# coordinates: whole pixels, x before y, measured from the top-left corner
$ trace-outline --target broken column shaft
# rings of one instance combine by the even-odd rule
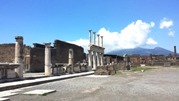
[[[15,47],[15,63],[17,63],[21,65],[19,67],[15,69],[16,74],[17,72],[17,77],[19,78],[23,78],[23,66],[24,68],[23,61],[23,57],[24,59],[23,52],[23,37],[22,36],[18,36],[14,38],[16,39]]]

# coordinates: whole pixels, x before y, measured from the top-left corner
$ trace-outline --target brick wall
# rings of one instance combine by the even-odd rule
[[[11,43],[9,44],[1,44],[0,47],[0,62],[12,62],[10,63],[14,62],[15,52],[15,44]]]
[[[56,47],[56,55],[57,59],[56,57],[56,62],[61,63],[68,63],[68,59],[69,51],[68,53],[69,49],[73,49],[74,55],[74,63],[77,63],[78,61],[82,62],[83,60],[84,58],[85,60],[84,50],[83,48],[74,44],[71,44],[63,41],[57,40],[55,40],[54,47],[55,49]]]

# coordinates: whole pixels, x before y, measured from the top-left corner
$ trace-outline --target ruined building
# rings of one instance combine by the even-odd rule
[[[78,45],[73,44],[58,40],[55,40],[53,46],[51,46],[51,52],[52,56],[51,57],[52,65],[54,65],[56,63],[68,63],[68,57],[69,49],[73,49],[74,53],[74,63],[81,62],[85,59],[85,55],[84,50],[81,46],[76,46]],[[44,70],[44,62],[45,52],[44,54],[45,49],[45,45],[43,44],[33,43],[34,47],[32,47],[24,45],[24,62],[25,68],[23,69],[27,72],[43,72]],[[0,47],[0,62],[14,62],[15,50],[15,45],[14,43],[12,44],[1,44]]]

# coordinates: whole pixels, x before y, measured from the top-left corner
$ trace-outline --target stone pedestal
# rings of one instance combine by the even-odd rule
[[[52,74],[52,69],[51,66],[52,68],[51,59],[51,48],[50,44],[52,43],[45,43],[45,75],[47,76],[51,76]]]
[[[23,37],[22,36],[18,36],[14,38],[16,39],[15,47],[15,63],[17,63],[21,65],[17,68],[15,70],[16,73],[18,78],[23,78],[23,66],[24,68],[23,61],[23,57],[24,59],[23,52]]]

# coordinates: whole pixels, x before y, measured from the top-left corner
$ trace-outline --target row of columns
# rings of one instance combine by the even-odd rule
[[[95,45],[99,45],[97,46],[103,47],[103,36],[98,35],[100,34],[97,34],[98,40],[98,44],[96,44],[96,32],[93,32],[93,36],[94,40],[93,43]],[[93,38],[90,36],[92,36],[91,33],[92,35],[92,30],[89,30],[89,45],[91,45],[92,43],[91,39]],[[100,45],[100,40],[101,40],[101,44]],[[99,38],[101,37],[101,39]]]
[[[97,66],[103,66],[103,60],[104,62],[103,57],[103,53],[96,52],[94,51],[88,50],[89,54],[88,55],[88,66],[93,67],[94,71],[95,70]]]
[[[96,32],[93,32],[94,36],[93,34],[94,42],[93,40],[94,44],[90,44],[93,42],[91,42],[91,38],[92,30],[89,30],[89,47],[88,54],[89,52],[88,57],[88,65],[89,67],[93,67],[93,70],[96,70],[96,67],[99,66],[103,66],[103,54],[105,54],[101,52],[101,53],[97,51],[93,50],[90,49],[91,46],[94,45],[98,47],[95,47],[96,49],[97,50],[101,48],[103,48],[103,36],[98,35],[100,34],[97,35],[98,39],[98,45],[96,45]],[[100,45],[100,40],[101,40],[101,44]],[[101,36],[101,39],[100,38]]]

